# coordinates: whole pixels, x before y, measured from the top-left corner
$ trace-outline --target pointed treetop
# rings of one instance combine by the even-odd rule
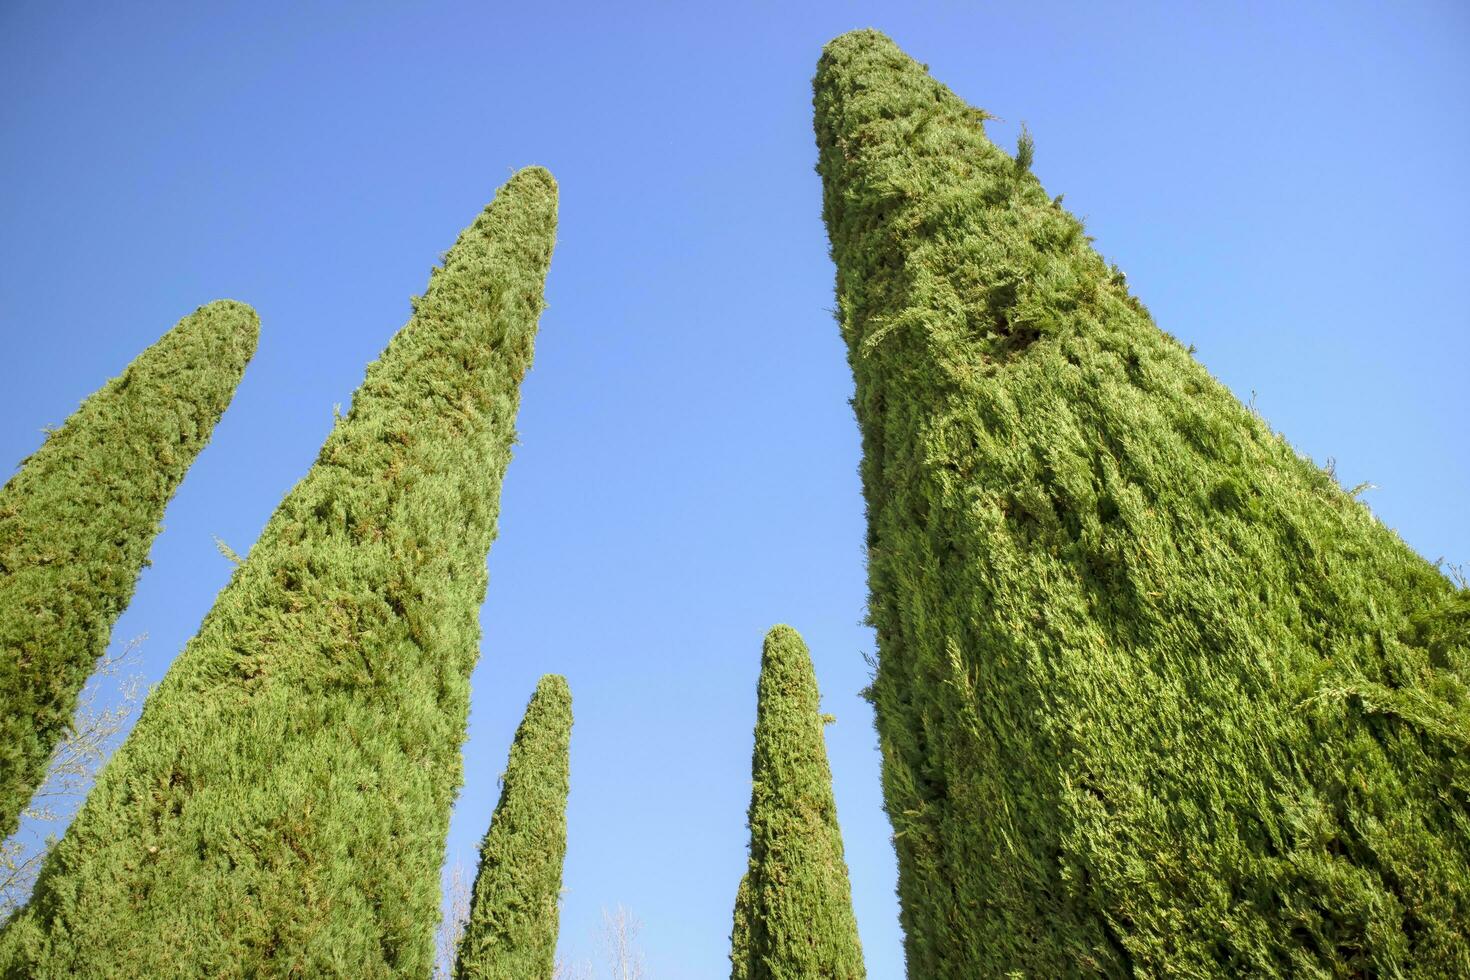
[[[562,675],[545,675],[539,681],[512,744],[498,802],[482,844],[469,917],[459,946],[455,975],[460,980],[551,980],[559,926],[559,902],[566,842],[565,808],[569,786],[568,755],[572,718],[570,689]]]
[[[166,506],[232,398],[258,341],[259,319],[249,306],[228,299],[197,308],[138,356],[122,372],[89,397],[0,490],[0,748],[0,839],[13,832],[72,716],[81,689],[107,645],[114,621],[127,606]]]
[[[752,768],[752,796],[747,816],[751,837],[747,872],[740,882],[735,905],[731,953],[733,980],[799,980],[810,977],[831,980],[856,980],[865,976],[825,747],[817,684],[808,649],[795,629],[781,624],[770,629],[763,646]]]

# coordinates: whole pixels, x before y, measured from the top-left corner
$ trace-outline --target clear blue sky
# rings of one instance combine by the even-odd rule
[[[1010,147],[1023,120],[1036,138],[1035,173],[1078,214],[1165,328],[1312,458],[1335,457],[1342,482],[1378,484],[1364,499],[1426,557],[1470,562],[1466,383],[1470,354],[1470,8],[1462,4],[1037,4],[112,4],[0,2],[0,461],[6,472],[92,391],[189,310],[221,296],[253,303],[263,320],[260,348],[232,406],[174,502],[118,638],[146,632],[145,671],[156,680],[194,630],[230,571],[212,536],[243,552],[315,453],[370,361],[405,320],[431,266],[516,166],[545,164],[561,182],[561,226],[534,370],[524,386],[520,446],[506,484],[451,854],[472,862],[515,724],[540,673],[565,672],[577,700],[562,949],[590,956],[599,907],[623,903],[639,914],[655,980],[724,977],[732,899],[743,865],[756,673],[763,630],[785,620],[806,634],[833,724],[827,731],[860,928],[873,978],[901,975],[892,854],[880,801],[871,712],[857,694],[867,680],[858,434],[847,404],[852,385],[836,327],[810,120],[810,80],[822,43],[848,28],[879,26],[964,98],[998,115],[991,136]]]

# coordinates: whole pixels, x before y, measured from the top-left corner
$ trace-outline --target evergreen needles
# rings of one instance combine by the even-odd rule
[[[1031,173],[1029,139],[1018,162],[988,142],[979,114],[876,31],[840,36],[822,54],[815,83],[815,124],[840,313],[863,437],[871,609],[880,656],[872,691],[884,761],[885,804],[895,832],[909,976],[924,980],[1007,975],[1470,976],[1470,646],[1452,586],[1316,467],[1298,455],[1166,336]]]
[[[486,554],[495,535],[500,486],[512,445],[520,382],[529,365],[556,225],[556,186],[547,171],[534,167],[515,174],[448,252],[408,322],[374,364],[307,476],[287,495],[194,637],[148,700],[136,729],[107,766],[80,814],[46,864],[31,903],[0,932],[0,972],[7,976],[428,976],[439,904],[438,876],[450,806],[458,787],[470,672],[478,650],[477,612],[486,592]]]
[[[807,647],[794,629],[780,624],[769,631],[763,646],[752,769],[753,789],[747,818],[751,835],[748,868],[740,883],[735,904],[731,955],[733,980],[861,980],[865,975],[825,747],[816,680]]]
[[[166,506],[232,398],[258,339],[258,318],[247,305],[222,300],[194,311],[92,396],[29,458],[0,492],[0,840],[10,835],[43,774],[50,754],[70,723],[80,690],[107,645],[114,622],[128,604]]]
[[[563,863],[566,847],[566,803],[569,786],[568,751],[572,723],[571,696],[564,677],[549,674],[541,679],[516,733],[502,780],[501,794],[482,844],[469,917],[459,948],[455,972],[456,980],[551,980],[554,969]]]

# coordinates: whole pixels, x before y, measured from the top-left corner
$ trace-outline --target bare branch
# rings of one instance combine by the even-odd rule
[[[590,963],[582,961],[573,961],[558,957],[554,967],[553,980],[594,980],[595,976],[593,968]]]
[[[44,859],[57,838],[46,830],[61,830],[90,789],[102,765],[128,727],[128,721],[143,696],[141,679],[133,672],[137,669],[144,636],[139,636],[100,657],[92,677],[83,690],[68,733],[54,748],[45,777],[23,813],[21,829],[0,844],[0,923],[27,901]],[[108,680],[117,680],[117,702],[111,707],[99,706],[99,693]]]
[[[470,914],[471,902],[471,884],[463,863],[457,860],[451,868],[446,896],[447,904],[444,917],[440,924],[437,940],[438,948],[434,976],[440,980],[449,980],[453,975],[459,947]]]
[[[611,972],[612,980],[645,980],[645,970],[643,954],[638,942],[638,936],[642,928],[642,922],[629,910],[620,904],[610,913],[605,907],[602,912],[603,920],[601,944]]]

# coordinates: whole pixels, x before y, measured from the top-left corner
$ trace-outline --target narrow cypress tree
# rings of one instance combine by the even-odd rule
[[[1030,173],[1030,137],[1012,158],[986,139],[983,118],[879,33],[860,30],[827,45],[815,76],[815,124],[841,325],[855,381],[868,517],[868,575],[880,656],[872,691],[884,761],[885,803],[895,831],[909,975],[918,979],[1026,975],[1470,975],[1470,651],[1462,603],[1446,579],[1241,404],[1153,322],[1072,219]]]
[[[231,399],[258,341],[258,320],[252,308],[222,300],[196,310],[135,359],[120,375],[89,397],[0,490],[0,839],[9,836],[45,771],[50,754],[70,723],[80,691],[107,644],[114,622],[128,604],[166,506]]]
[[[511,448],[521,379],[528,368],[554,236],[557,188],[547,171],[532,167],[514,175],[447,253],[405,326],[376,361],[306,477],[287,495],[201,626],[147,702],[134,732],[107,766],[80,814],[47,861],[30,904],[0,932],[0,971],[10,976],[427,976],[432,964],[440,863],[452,799],[462,776],[459,758],[486,579],[485,559],[496,530],[500,486]]]
[[[748,868],[737,891],[732,936],[732,980],[861,980],[865,975],[826,752],[817,683],[808,650],[799,634],[789,626],[777,625],[765,637],[759,683],[752,771],[753,790],[747,818],[751,835]]]
[[[569,785],[568,752],[572,722],[571,697],[565,678],[548,674],[540,680],[514,738],[493,817],[481,845],[480,862],[473,889],[470,913],[458,951],[455,973],[457,980],[552,980],[558,934],[560,892],[566,844],[566,804]]]

